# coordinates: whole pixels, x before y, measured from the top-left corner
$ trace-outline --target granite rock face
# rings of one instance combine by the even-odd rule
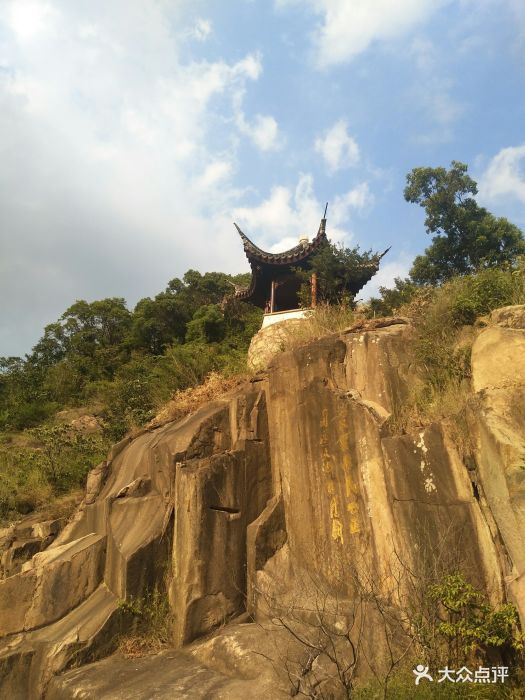
[[[47,549],[35,555],[19,572],[0,581],[0,688],[12,699],[40,698],[52,676],[70,665],[102,656],[111,651],[120,625],[119,601],[139,597],[164,581],[168,561],[173,558],[172,601],[177,612],[175,638],[179,645],[208,632],[244,610],[246,525],[259,515],[271,493],[265,397],[262,388],[255,383],[231,398],[213,402],[182,421],[146,431],[134,439],[126,439],[112,448],[107,461],[95,469],[88,479],[87,496],[74,517]]]
[[[49,699],[152,698],[189,697],[286,697],[291,693],[283,657],[299,666],[303,685],[312,673],[329,687],[334,672],[319,659],[305,663],[304,650],[284,629],[273,630],[269,618],[309,609],[321,591],[325,606],[336,600],[335,622],[356,604],[359,581],[374,581],[375,593],[389,598],[394,582],[403,595],[403,571],[425,571],[430,557],[450,553],[496,603],[509,594],[525,616],[523,517],[523,494],[525,342],[521,307],[499,310],[479,334],[472,353],[474,401],[469,416],[474,448],[469,456],[457,450],[450,425],[440,422],[400,435],[393,415],[408,395],[415,376],[407,351],[413,331],[404,319],[351,329],[273,356],[267,374],[176,423],[170,423],[121,442],[89,477],[86,499],[72,521],[45,551],[36,554],[20,571],[0,581],[0,686],[9,698],[39,698],[47,687]],[[138,596],[163,579],[167,561],[170,571],[169,598],[174,617],[173,650],[136,662],[113,657],[71,670],[67,668],[110,654],[118,623],[118,600]],[[381,659],[385,635],[371,608],[364,607],[363,659]],[[247,610],[252,621],[238,619]]]
[[[498,597],[501,587],[500,563],[486,519],[479,505],[467,471],[444,426],[436,424],[411,434],[393,435],[389,427],[392,410],[407,394],[412,375],[405,348],[410,341],[411,327],[402,324],[329,338],[279,357],[270,370],[268,395],[272,466],[276,480],[280,480],[287,537],[285,565],[271,566],[271,561],[254,573],[257,589],[293,590],[297,578],[321,580],[324,588],[335,595],[352,597],[352,579],[347,573],[355,570],[386,585],[393,574],[392,561],[401,555],[406,566],[413,570],[423,570],[427,553],[439,545],[466,553],[464,566],[474,572],[480,585]]]
[[[511,594],[518,606],[523,625],[525,621],[525,548],[524,544],[525,522],[525,305],[496,309],[489,318],[490,325],[481,332],[475,341],[472,352],[472,384],[478,400],[477,410],[471,415],[471,427],[476,440],[476,461],[487,504],[503,542],[506,555],[510,558],[511,568],[506,574]]]
[[[21,570],[24,563],[28,561],[37,553],[43,550],[51,544],[65,525],[65,518],[55,518],[43,521],[41,515],[31,515],[5,529],[0,530],[0,579],[16,574]]]

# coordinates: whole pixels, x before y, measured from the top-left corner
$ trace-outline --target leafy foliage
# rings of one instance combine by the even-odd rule
[[[519,618],[515,606],[509,602],[497,607],[491,606],[484,595],[465,579],[462,573],[448,574],[441,582],[431,585],[428,592],[430,600],[439,604],[440,621],[437,629],[457,651],[466,656],[475,652],[485,655],[492,649],[513,650],[517,652],[523,651],[525,637],[519,627]]]
[[[218,304],[209,304],[198,308],[194,314],[192,319],[187,325],[186,340],[190,342],[194,341],[204,343],[218,342],[224,339],[225,331],[225,323],[224,316]]]
[[[174,392],[200,382],[211,370],[237,371],[242,364],[249,341],[260,324],[261,311],[242,303],[229,304],[223,311],[221,303],[225,295],[232,292],[232,286],[244,281],[244,276],[231,276],[220,273],[200,273],[190,269],[181,279],[171,280],[164,291],[152,299],[142,299],[130,313],[123,299],[115,298],[92,302],[78,301],[66,310],[57,322],[47,326],[42,337],[26,358],[0,358],[0,429],[18,430],[38,425],[54,414],[61,407],[103,402],[108,430],[113,438],[152,417],[154,410]]]
[[[400,431],[411,430],[444,418],[452,418],[457,446],[468,451],[470,440],[466,417],[469,400],[470,354],[475,331],[471,324],[497,307],[525,303],[525,266],[519,263],[516,270],[485,269],[475,274],[456,277],[436,288],[431,286],[417,287],[410,301],[393,310],[411,318],[415,332],[414,339],[407,351],[419,378],[412,384],[410,393],[395,411],[392,427]]]
[[[318,295],[318,301],[332,304],[349,304],[354,300],[350,289],[359,279],[363,279],[363,283],[368,280],[366,270],[363,270],[363,265],[372,261],[375,255],[372,251],[360,252],[359,247],[347,248],[342,245],[328,244],[324,245],[310,258],[306,270],[299,269],[295,272],[303,282],[300,294],[300,303],[307,308],[311,305],[311,293],[309,283],[312,272],[317,273]]]
[[[463,350],[457,347],[458,334],[462,326],[473,324],[478,317],[488,313],[495,308],[516,303],[525,302],[525,295],[520,298],[520,292],[525,274],[525,270],[515,274],[509,271],[490,269],[475,274],[452,279],[440,288],[432,290],[414,316],[417,332],[415,347],[418,361],[425,370],[429,382],[436,388],[442,388],[452,379],[460,379],[468,376],[469,356],[465,356]]]
[[[102,459],[108,447],[108,443],[98,433],[90,434],[69,425],[55,425],[34,427],[29,432],[30,437],[34,439],[35,449],[28,451],[27,456],[28,464],[33,465],[44,475],[56,493],[60,493],[74,486],[80,486],[92,464]]]
[[[404,191],[406,201],[420,205],[426,212],[425,224],[427,233],[434,234],[431,245],[420,255],[415,258],[408,279],[395,278],[393,288],[380,287],[380,297],[371,299],[369,306],[369,316],[390,315],[419,296],[422,288],[439,286],[456,276],[474,275],[481,272],[517,273],[523,277],[525,242],[522,231],[504,218],[498,218],[476,203],[474,197],[477,193],[477,184],[467,173],[467,165],[452,160],[451,169],[426,167],[414,168],[407,176],[407,184]],[[470,323],[476,316],[489,310],[489,305],[466,299],[463,307],[465,323]],[[496,279],[489,276],[479,279],[484,284],[490,284]],[[490,292],[478,291],[486,297]],[[501,286],[502,276],[495,286]]]
[[[394,315],[399,308],[411,301],[418,289],[417,285],[409,279],[402,279],[398,277],[394,279],[394,288],[379,287],[381,298],[372,298],[369,303],[369,316],[387,316]]]
[[[142,597],[119,601],[118,608],[121,615],[121,628],[126,627],[126,631],[120,634],[118,649],[127,658],[139,657],[147,654],[159,652],[170,643],[170,630],[172,619],[167,593],[156,586],[153,590],[147,591]]]
[[[247,347],[261,320],[261,311],[239,301],[222,306],[225,295],[231,293],[234,285],[246,282],[245,275],[231,276],[220,273],[200,273],[190,269],[181,279],[171,280],[164,291],[152,299],[141,299],[133,311],[128,310],[123,299],[113,298],[92,302],[78,301],[67,309],[55,323],[49,324],[30,354],[23,358],[0,358],[0,431],[4,430],[4,442],[0,446],[0,518],[12,511],[27,512],[52,497],[81,485],[87,472],[103,455],[109,443],[153,418],[160,407],[177,392],[202,383],[211,372],[219,372],[225,376],[244,371]],[[104,436],[83,435],[66,426],[53,425],[53,416],[58,410],[77,406],[98,414],[104,422]],[[25,431],[21,445],[10,442],[9,431]]]
[[[477,193],[477,185],[467,173],[467,165],[452,160],[450,171],[443,168],[414,168],[407,176],[407,185],[404,191],[406,201],[419,204],[425,209],[426,217],[425,222],[427,233],[435,235],[424,255],[417,256],[410,271],[411,280],[419,284],[439,284],[455,275],[467,274],[481,269],[513,265],[519,255],[525,254],[525,243],[521,230],[504,218],[497,218],[476,203],[474,197]]]
[[[103,458],[109,446],[108,440],[98,433],[89,434],[68,425],[43,425],[27,430],[23,443],[13,444],[7,435],[0,442],[0,518],[4,518],[12,511],[26,513],[46,502],[52,497],[82,486],[89,469]]]

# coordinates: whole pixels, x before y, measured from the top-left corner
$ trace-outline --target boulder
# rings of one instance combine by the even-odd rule
[[[301,326],[304,322],[304,319],[287,319],[260,329],[252,339],[248,350],[247,363],[249,369],[253,371],[257,371],[266,369],[273,358],[287,349],[291,338],[297,337],[300,332]]]
[[[515,305],[513,306],[502,307],[491,312],[489,318],[489,322],[503,327],[519,329],[525,329],[525,305]]]

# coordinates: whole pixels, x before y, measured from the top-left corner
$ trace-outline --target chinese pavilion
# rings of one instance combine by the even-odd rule
[[[306,269],[312,255],[329,242],[326,236],[326,217],[321,219],[317,235],[310,241],[306,238],[301,238],[298,245],[282,253],[268,253],[259,248],[245,235],[236,223],[234,224],[241,238],[252,273],[251,282],[248,288],[235,290],[235,298],[250,303],[263,309],[265,314],[263,322],[263,327],[281,320],[302,317],[309,310],[299,308],[298,296],[301,282],[293,269]],[[378,255],[363,265],[349,285],[347,290],[353,295],[357,294],[378,270],[380,260],[387,251],[381,255]],[[311,277],[311,308],[315,308],[317,301],[317,281],[315,271]]]

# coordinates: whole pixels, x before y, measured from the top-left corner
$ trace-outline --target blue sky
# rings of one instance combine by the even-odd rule
[[[520,0],[235,0],[220,3],[202,0],[4,0],[0,5],[0,356],[27,353],[48,324],[76,300],[124,296],[132,307],[141,297],[154,295],[189,268],[235,272],[248,270],[232,221],[236,221],[259,246],[275,251],[294,245],[301,234],[314,235],[326,200],[329,204],[328,233],[332,240],[379,250],[393,246],[367,293],[407,272],[413,258],[428,245],[420,209],[403,201],[404,177],[414,166],[448,166],[453,158],[467,163],[480,188],[479,203],[525,229],[525,3]]]

